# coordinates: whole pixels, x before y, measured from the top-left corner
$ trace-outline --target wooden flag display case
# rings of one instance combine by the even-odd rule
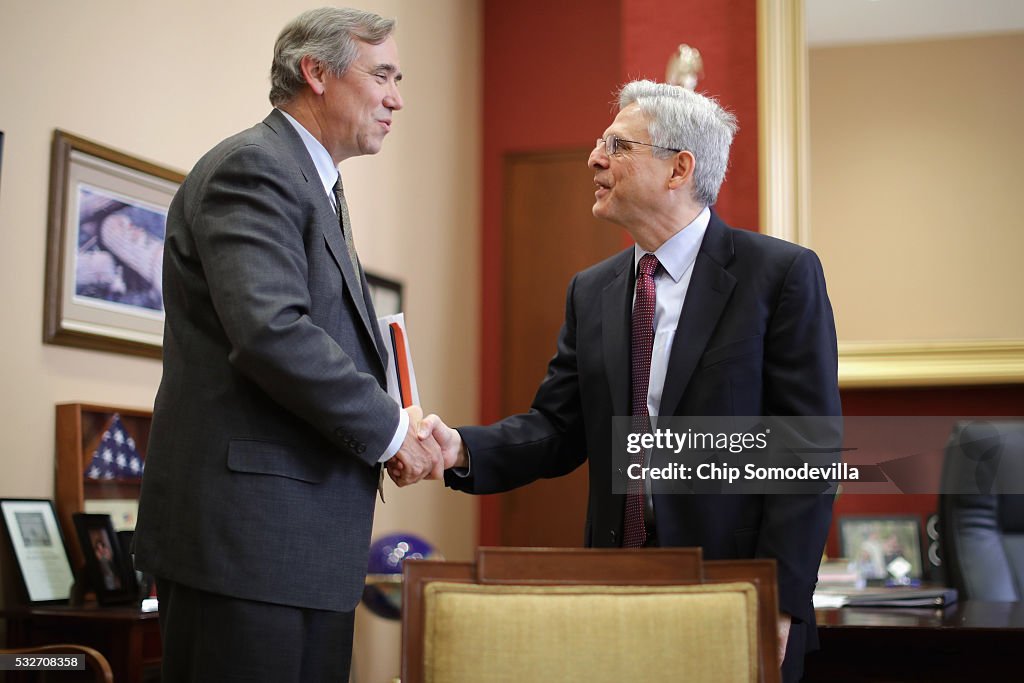
[[[67,403],[56,405],[56,503],[58,515],[68,545],[73,567],[81,567],[84,560],[78,543],[72,516],[76,512],[110,513],[116,529],[134,528],[134,514],[141,487],[141,469],[138,462],[144,462],[149,436],[152,414],[149,410],[80,403]]]

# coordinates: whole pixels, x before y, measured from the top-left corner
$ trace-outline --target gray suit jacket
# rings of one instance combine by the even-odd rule
[[[277,109],[261,123],[222,142],[196,163],[169,208],[164,263],[165,332],[163,377],[156,400],[134,546],[139,570],[218,594],[288,605],[345,611],[355,609],[364,581],[379,466],[375,463],[390,441],[399,422],[398,407],[385,391],[384,350],[369,297],[360,295],[334,211],[308,153],[294,129]]]

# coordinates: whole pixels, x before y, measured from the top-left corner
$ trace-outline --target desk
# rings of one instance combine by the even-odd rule
[[[807,655],[805,683],[844,683],[914,681],[956,682],[965,681],[1022,681],[1024,673],[1024,603],[1000,603],[964,601],[943,609],[889,608],[849,608],[816,610],[822,650]]]
[[[91,646],[105,655],[110,663],[116,683],[142,683],[146,666],[158,666],[161,658],[161,646],[158,612],[141,613],[138,607],[105,607],[87,605],[82,607],[48,606],[9,608],[0,613],[8,622],[7,647],[14,648],[56,643],[76,643]]]

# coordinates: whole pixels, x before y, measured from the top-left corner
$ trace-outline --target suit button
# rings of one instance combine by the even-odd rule
[[[610,533],[610,538],[612,543],[616,543],[616,534],[615,530],[611,530]]]
[[[364,453],[366,450],[366,446],[362,444],[361,444],[356,448],[356,452],[360,454]]]

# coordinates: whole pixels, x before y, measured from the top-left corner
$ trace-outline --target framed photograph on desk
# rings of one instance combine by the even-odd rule
[[[126,553],[121,547],[110,516],[105,514],[75,513],[73,517],[78,539],[85,558],[86,573],[99,603],[103,605],[132,602],[138,600],[138,585],[134,571],[131,567]]]
[[[915,515],[895,515],[891,516],[843,516],[838,519],[839,540],[841,555],[849,559],[864,578],[870,581],[888,581],[906,585],[919,582],[923,574],[923,565],[921,549],[921,520]]]
[[[61,531],[57,523],[52,501],[44,499],[0,499],[0,512],[15,555],[30,603],[46,603],[63,602],[68,600],[74,579]]]

